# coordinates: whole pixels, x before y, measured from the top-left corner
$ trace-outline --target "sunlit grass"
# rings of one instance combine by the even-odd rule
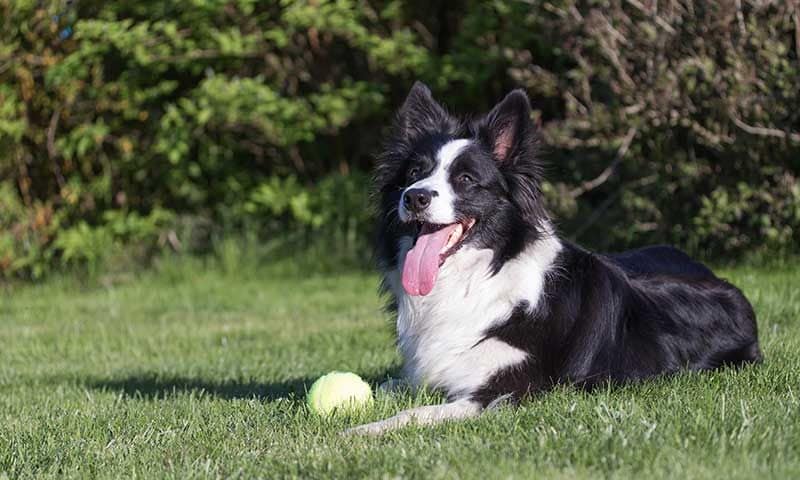
[[[790,269],[730,268],[722,272],[750,296],[758,314],[766,362],[758,367],[703,374],[688,374],[634,386],[606,389],[589,394],[562,388],[518,408],[493,411],[475,420],[426,429],[412,428],[380,438],[341,438],[337,433],[347,426],[388,416],[402,408],[438,401],[434,394],[379,397],[373,409],[355,417],[320,419],[309,414],[301,403],[305,389],[317,376],[334,369],[354,371],[375,383],[396,371],[400,361],[393,347],[391,319],[382,312],[375,275],[359,273],[318,276],[267,268],[208,267],[198,262],[164,262],[151,273],[81,284],[68,277],[2,291],[0,318],[0,477],[245,477],[340,477],[595,478],[599,476],[681,478],[797,478],[800,472],[800,272]]]

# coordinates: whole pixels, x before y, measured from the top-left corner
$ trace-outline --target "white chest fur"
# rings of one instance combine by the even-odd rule
[[[427,296],[409,296],[403,290],[399,276],[403,264],[395,271],[387,272],[387,279],[397,299],[398,307],[397,329],[400,349],[404,359],[404,373],[408,381],[441,389],[452,399],[468,396],[482,386],[498,371],[524,361],[527,353],[496,339],[483,340],[486,330],[508,319],[515,306],[526,300],[532,309],[540,299],[546,275],[562,246],[554,236],[548,236],[537,241],[515,259],[506,263],[497,275],[491,276],[489,267],[493,251],[464,248],[449,258],[442,267],[433,290]],[[405,238],[401,245],[399,258],[404,258],[412,240]]]

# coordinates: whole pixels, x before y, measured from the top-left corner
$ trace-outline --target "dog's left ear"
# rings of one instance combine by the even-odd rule
[[[531,119],[531,107],[527,96],[523,89],[517,89],[510,93],[499,103],[490,112],[480,123],[478,130],[479,137],[490,149],[497,164],[502,167],[514,163],[518,157],[533,154],[535,127]]]
[[[511,92],[485,117],[478,124],[478,138],[489,148],[496,163],[506,179],[509,197],[527,222],[533,225],[537,224],[545,215],[539,189],[540,173],[540,165],[537,158],[538,135],[534,123],[531,118],[531,107],[527,96],[523,90],[519,89]]]

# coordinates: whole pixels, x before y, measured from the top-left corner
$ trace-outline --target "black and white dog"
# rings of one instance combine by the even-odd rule
[[[681,370],[705,370],[761,360],[754,310],[740,291],[679,250],[666,246],[649,247],[616,255],[595,254],[558,238],[542,203],[535,134],[529,101],[522,90],[513,91],[485,116],[475,122],[462,122],[449,115],[432,97],[427,87],[417,82],[398,113],[393,132],[378,165],[375,180],[380,202],[378,255],[384,275],[384,283],[397,314],[398,345],[404,359],[404,382],[438,388],[446,394],[447,403],[408,410],[388,419],[353,428],[348,433],[379,433],[413,422],[424,424],[475,416],[498,400],[515,401],[565,382],[588,388],[603,382],[634,381]]]

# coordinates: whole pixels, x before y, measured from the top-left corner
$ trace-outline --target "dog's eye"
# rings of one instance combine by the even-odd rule
[[[419,174],[419,168],[415,167],[412,167],[408,172],[408,176],[409,180],[413,181],[416,180],[416,179]]]
[[[475,183],[473,177],[468,174],[461,174],[458,179],[460,183],[467,184]]]

